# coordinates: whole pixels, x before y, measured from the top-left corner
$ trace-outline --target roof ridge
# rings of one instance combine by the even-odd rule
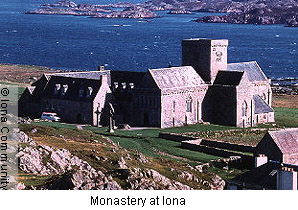
[[[232,63],[228,63],[228,65],[233,64],[243,64],[250,63],[254,63],[258,64],[256,60],[254,60],[252,61],[238,62]]]

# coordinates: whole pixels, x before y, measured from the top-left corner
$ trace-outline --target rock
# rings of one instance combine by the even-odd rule
[[[157,17],[157,14],[153,13],[152,11],[142,7],[138,6],[135,6],[124,9],[123,11],[117,11],[106,14],[103,13],[92,16],[92,17],[99,18],[129,18],[133,19],[146,18],[153,18]]]
[[[31,133],[34,134],[37,132],[37,129],[35,128],[31,130]]]
[[[134,156],[134,158],[142,163],[148,163],[149,162],[147,158],[141,153],[137,152]]]
[[[218,16],[208,16],[200,18],[196,20],[197,22],[216,23],[223,23],[246,24],[258,24],[262,25],[277,24],[287,24],[288,26],[295,25],[298,18],[298,7],[296,7],[298,6],[294,7],[276,8],[277,7],[270,8],[266,7],[262,8],[258,8],[258,7],[238,13],[231,13],[226,15]]]
[[[127,169],[128,168],[125,161],[123,157],[122,156],[118,162],[119,168],[123,169]]]
[[[64,149],[55,150],[54,148],[45,145],[41,145],[37,147],[29,146],[21,147],[20,152],[15,156],[19,158],[19,167],[23,172],[30,173],[38,175],[47,175],[51,176],[56,175],[61,175],[55,179],[45,186],[40,186],[36,189],[71,189],[75,190],[80,189],[84,190],[97,189],[101,189],[116,190],[122,188],[110,176],[106,178],[105,174],[100,171],[97,171],[86,162],[71,154],[68,150]],[[122,167],[125,167],[125,163],[124,159],[121,160]]]
[[[212,181],[211,189],[214,190],[223,190],[225,186],[225,182],[222,178],[217,175],[216,175],[212,178],[211,182]]]
[[[198,165],[196,166],[195,169],[202,173],[203,171],[208,169],[210,166],[210,164],[208,163],[204,163],[206,164]]]
[[[18,183],[16,187],[16,190],[25,190],[26,186],[25,187],[24,183]]]

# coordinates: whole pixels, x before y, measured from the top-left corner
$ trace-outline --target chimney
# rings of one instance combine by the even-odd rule
[[[255,168],[256,168],[267,163],[268,161],[268,157],[267,156],[263,154],[259,154],[259,156],[255,157]]]
[[[104,69],[105,71],[104,66],[98,66],[98,71],[104,71]]]
[[[293,168],[285,167],[283,167],[279,169],[277,175],[277,190],[297,190],[297,171],[294,171]]]

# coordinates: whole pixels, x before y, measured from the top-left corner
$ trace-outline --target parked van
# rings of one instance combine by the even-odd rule
[[[44,112],[43,112],[41,116],[41,120],[42,119],[53,121],[60,121],[61,120],[56,113]]]

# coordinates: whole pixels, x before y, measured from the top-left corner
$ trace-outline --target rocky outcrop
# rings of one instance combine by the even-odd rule
[[[19,151],[16,156],[19,160],[19,166],[20,170],[26,173],[42,176],[46,175],[49,176],[57,176],[45,186],[40,186],[36,189],[71,189],[76,190],[80,189],[84,190],[97,189],[104,189],[113,190],[122,189],[118,183],[114,181],[112,177],[106,175],[102,172],[96,170],[85,161],[82,160],[76,156],[72,155],[68,150],[62,149],[57,150],[51,147],[43,145],[38,145],[22,131],[17,134],[20,143],[27,143],[27,146],[21,145],[19,147]],[[24,188],[20,182],[17,189]]]
[[[64,1],[58,1],[57,3],[53,4],[45,4],[42,6],[53,7],[67,7],[74,8],[78,6],[76,3],[71,1],[66,0]]]
[[[99,18],[123,18],[140,19],[149,18],[153,18],[157,17],[157,14],[145,8],[138,6],[135,6],[124,9],[123,11],[117,11],[106,14],[103,13],[92,16],[92,17]]]
[[[275,1],[265,0],[260,1],[256,0],[239,1],[233,0],[204,0],[200,1],[190,0],[153,0],[142,3],[135,4],[123,2],[112,4],[103,5],[81,4],[66,0],[67,1],[60,1],[54,4],[46,4],[37,10],[25,12],[28,14],[53,14],[64,15],[87,16],[99,18],[154,18],[158,16],[152,11],[158,11],[169,10],[168,14],[189,14],[192,12],[206,12],[229,13],[226,15],[222,15],[210,16],[197,19],[196,22],[219,23],[255,24],[285,24],[290,27],[297,27],[297,11],[298,3],[294,0],[279,0]],[[115,10],[113,8],[124,8],[123,12]]]
[[[135,5],[131,3],[121,3],[105,5],[78,4],[74,2],[68,1],[60,1],[54,4],[44,4],[41,8],[31,11],[24,12],[27,14],[36,14],[59,15],[66,15],[83,16],[87,16],[99,18],[132,18],[136,19],[143,18],[154,18],[158,16],[155,13],[147,9],[140,6]],[[113,8],[125,8],[123,11],[113,10]]]
[[[155,170],[151,169],[147,169],[143,170],[139,168],[135,168],[128,171],[127,172],[127,177],[126,181],[129,185],[129,189],[136,190],[161,190],[165,189],[170,190],[191,190],[192,188],[177,181],[171,180],[168,178],[162,175],[158,172]]]
[[[197,22],[216,23],[222,23],[245,24],[258,24],[262,25],[277,24],[285,24],[289,26],[297,26],[298,14],[298,7],[284,8],[272,8],[265,6],[267,7],[259,8],[255,8],[248,11],[237,13],[233,13],[221,16],[209,16],[200,18],[196,20]]]

